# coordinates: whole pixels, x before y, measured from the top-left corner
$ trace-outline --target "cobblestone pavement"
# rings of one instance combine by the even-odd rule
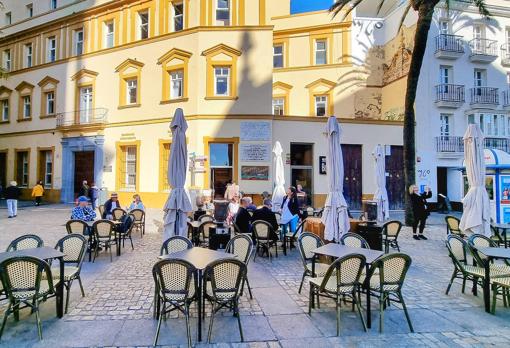
[[[254,298],[250,299],[246,293],[242,298],[240,309],[246,343],[240,343],[236,320],[225,310],[215,322],[211,346],[220,347],[397,347],[467,347],[510,346],[510,310],[499,301],[495,315],[484,313],[481,288],[478,297],[472,295],[470,289],[461,295],[460,282],[454,284],[448,297],[444,293],[453,268],[444,246],[445,228],[440,215],[432,218],[427,228],[428,241],[415,241],[406,227],[399,238],[402,250],[414,259],[404,287],[404,295],[416,333],[410,333],[401,308],[395,304],[385,311],[383,335],[378,332],[377,299],[372,302],[372,327],[365,334],[358,316],[347,306],[342,307],[341,334],[335,337],[334,301],[321,300],[321,308],[313,310],[312,315],[308,317],[308,286],[306,280],[301,295],[298,290],[302,274],[302,266],[297,249],[293,249],[286,257],[281,253],[271,262],[266,258],[257,257],[249,266],[249,276]],[[72,287],[69,313],[61,320],[56,320],[53,298],[41,305],[44,341],[38,342],[34,316],[24,310],[18,323],[9,318],[0,347],[142,347],[151,345],[156,326],[152,316],[153,283],[151,269],[157,258],[161,241],[162,212],[149,209],[147,216],[147,230],[142,239],[138,233],[134,233],[134,252],[127,244],[120,258],[115,256],[111,263],[107,254],[101,253],[95,263],[84,262],[82,274],[86,296],[82,299],[77,285]],[[42,237],[46,245],[52,245],[65,234],[64,224],[69,214],[70,206],[55,205],[36,208],[28,206],[21,209],[17,219],[7,219],[5,210],[0,210],[0,250],[5,249],[9,241],[22,234],[35,233]],[[175,313],[163,325],[159,343],[164,346],[182,346],[187,343],[183,316]],[[194,307],[192,315],[193,342],[196,343],[196,313]],[[204,338],[209,322],[207,318],[204,324]],[[0,316],[7,307],[0,305]]]

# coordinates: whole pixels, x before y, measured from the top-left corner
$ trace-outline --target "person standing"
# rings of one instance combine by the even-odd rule
[[[281,223],[282,227],[281,232],[281,240],[283,237],[287,233],[287,229],[290,228],[290,232],[295,232],[298,224],[299,218],[299,205],[297,195],[297,190],[294,186],[290,186],[287,190],[287,196],[284,197],[282,204],[282,210]]]
[[[416,240],[422,239],[423,240],[429,239],[423,235],[426,222],[427,217],[430,215],[429,208],[427,203],[427,199],[432,197],[432,192],[428,186],[425,187],[425,192],[420,194],[417,185],[411,185],[409,188],[409,193],[411,197],[412,207],[414,219],[413,222],[413,238]],[[418,235],[417,230],[420,230]]]
[[[79,191],[78,196],[78,197],[82,197],[83,196],[85,197],[89,197],[89,188],[87,180],[83,180],[82,185]]]
[[[31,193],[32,198],[35,198],[35,205],[38,206],[41,204],[43,193],[44,195],[44,190],[43,183],[42,181],[38,181],[38,183],[33,187],[32,194]]]
[[[90,200],[92,207],[93,210],[95,210],[98,205],[99,189],[93,181],[88,191],[88,196]]]
[[[17,182],[15,181],[11,181],[10,186],[5,189],[5,195],[8,211],[8,218],[13,218],[17,216],[17,207],[19,196],[21,195],[21,191],[17,186]]]

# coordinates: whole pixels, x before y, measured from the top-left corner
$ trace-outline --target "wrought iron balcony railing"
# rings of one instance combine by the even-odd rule
[[[436,44],[436,52],[441,51],[453,52],[462,53],[464,52],[464,43],[461,36],[445,34],[440,34],[435,38]]]
[[[470,89],[471,104],[490,104],[499,105],[499,97],[498,88],[488,87],[475,87]]]
[[[108,110],[105,108],[96,108],[94,109],[84,109],[66,112],[61,113],[57,114],[56,119],[57,127],[65,127],[81,125],[90,125],[105,124],[107,121],[107,116]]]
[[[464,85],[441,84],[436,86],[436,102],[456,102],[461,103],[465,101],[465,89]]]
[[[471,54],[474,55],[497,56],[498,55],[497,50],[497,41],[495,40],[486,39],[480,38],[476,38],[469,41],[469,45],[471,49]]]

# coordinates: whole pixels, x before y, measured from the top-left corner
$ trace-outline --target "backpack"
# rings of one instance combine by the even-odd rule
[[[120,220],[121,224],[118,227],[118,232],[122,233],[126,233],[131,227],[134,222],[134,218],[132,215],[128,214],[123,216],[122,216]]]

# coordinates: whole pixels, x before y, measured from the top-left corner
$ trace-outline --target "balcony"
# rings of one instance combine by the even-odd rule
[[[490,63],[494,61],[498,56],[497,49],[497,41],[493,40],[478,38],[470,40],[469,44],[471,51],[470,58],[469,56],[471,62],[482,63]]]
[[[436,98],[435,102],[436,106],[440,107],[449,108],[457,108],[461,106],[465,101],[465,89],[464,85],[441,84],[436,86],[435,85],[436,93]]]
[[[72,129],[79,128],[103,128],[107,121],[107,114],[108,110],[105,108],[98,108],[94,109],[85,109],[66,112],[57,114],[56,119],[56,128],[68,128]]]
[[[441,136],[435,138],[436,144],[436,150],[438,157],[447,158],[456,158],[462,156],[464,151],[464,144],[462,136]],[[491,149],[496,149],[504,151],[510,154],[510,142],[509,138],[494,138],[488,137],[484,139],[484,148]]]
[[[510,67],[510,44],[505,44],[501,46],[501,62],[502,66],[506,67]]]
[[[499,92],[498,88],[488,87],[476,87],[470,89],[470,101],[471,107],[475,109],[479,108],[483,109],[490,108],[496,108],[499,104]]]
[[[435,38],[436,44],[435,58],[450,59],[456,59],[460,57],[464,54],[464,43],[461,36],[441,34]]]

